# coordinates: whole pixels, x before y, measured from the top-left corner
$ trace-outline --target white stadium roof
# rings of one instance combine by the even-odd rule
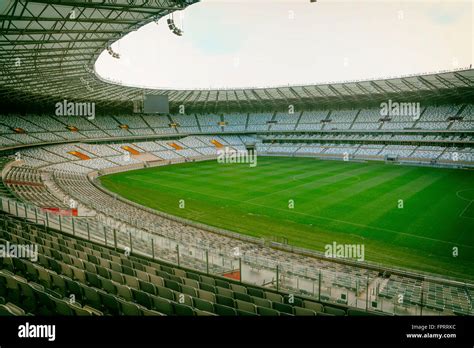
[[[238,110],[259,110],[285,108],[290,104],[307,108],[316,108],[332,104],[356,105],[394,98],[440,101],[444,99],[473,98],[474,70],[468,69],[431,74],[376,80],[301,86],[286,86],[270,88],[221,89],[195,90],[145,89],[120,85],[100,79],[94,71],[94,64],[100,54],[113,43],[128,33],[150,22],[193,4],[199,0],[10,0],[6,0],[0,7],[1,26],[0,31],[0,89],[1,103],[6,107],[29,105],[53,110],[53,104],[62,99],[95,102],[100,108],[132,110],[133,101],[143,99],[144,94],[163,94],[168,95],[172,110],[182,103],[189,110],[196,112],[214,112]]]

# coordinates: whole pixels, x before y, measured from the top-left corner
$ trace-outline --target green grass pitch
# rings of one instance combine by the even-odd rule
[[[220,164],[215,161],[195,162],[126,172],[102,177],[101,181],[104,186],[126,198],[154,209],[255,237],[286,237],[289,244],[324,252],[324,245],[334,243],[365,244],[365,260],[397,267],[408,268],[474,280],[474,171],[397,165],[374,162],[365,163],[317,160],[309,158],[259,157],[257,166],[252,168],[247,164]],[[179,207],[179,200],[185,200],[185,209]],[[294,200],[294,209],[289,208],[289,200]]]

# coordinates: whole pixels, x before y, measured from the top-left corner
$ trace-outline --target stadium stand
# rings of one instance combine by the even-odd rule
[[[231,132],[292,132],[330,131],[349,132],[346,136],[363,136],[359,134],[351,135],[355,132],[384,131],[389,132],[384,136],[401,137],[396,132],[413,130],[438,132],[445,131],[457,131],[461,133],[472,129],[473,107],[471,103],[462,105],[428,106],[416,121],[412,116],[396,116],[389,121],[380,122],[380,108],[345,110],[325,110],[310,112],[305,111],[300,114],[277,113],[273,115],[266,113],[239,114],[223,116],[213,115],[173,115],[169,117],[131,116],[98,116],[90,121],[85,118],[65,116],[61,118],[62,124],[52,116],[44,115],[31,115],[19,117],[6,117],[0,121],[0,130],[2,134],[0,145],[6,148],[16,145],[56,142],[67,140],[98,140],[111,137],[150,136],[170,134],[193,134]],[[36,125],[40,116],[46,129]],[[410,134],[411,139],[428,135]],[[68,125],[76,127],[77,131],[66,130]],[[15,133],[14,129],[22,129],[25,133]],[[178,124],[177,128],[169,127],[172,123]],[[120,125],[127,125],[128,129],[119,128]],[[447,119],[456,115],[455,121]],[[433,135],[443,137],[442,133]],[[221,121],[224,125],[220,126]]]

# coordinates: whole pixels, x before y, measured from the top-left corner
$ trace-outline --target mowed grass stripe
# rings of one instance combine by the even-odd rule
[[[358,181],[341,187],[336,185],[326,186],[318,193],[318,201],[321,202],[321,211],[323,211],[329,215],[339,215],[343,214],[346,216],[350,214],[351,210],[356,209],[370,202],[371,197],[369,197],[369,190],[382,185],[387,185],[392,179],[400,177],[403,173],[388,171],[382,167],[376,168],[364,167],[362,172],[358,174]],[[361,194],[367,197],[360,197]]]
[[[387,165],[380,163],[365,163],[322,161],[306,158],[291,158],[259,157],[258,166],[254,169],[245,164],[221,165],[213,161],[183,164],[117,174],[101,178],[105,186],[129,199],[156,209],[234,231],[258,237],[282,236],[288,238],[290,244],[323,251],[325,243],[365,243],[367,260],[401,266],[474,278],[472,269],[474,265],[473,236],[474,219],[458,217],[470,202],[456,196],[457,191],[474,189],[472,182],[473,172],[457,170]],[[451,252],[453,245],[461,248],[459,257],[453,258]],[[288,209],[288,199],[295,199],[295,209]],[[404,199],[404,209],[397,209],[397,199]],[[179,209],[178,200],[185,199],[186,209]]]

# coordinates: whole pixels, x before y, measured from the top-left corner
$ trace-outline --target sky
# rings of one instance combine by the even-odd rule
[[[157,23],[153,22],[127,35],[112,45],[113,50],[120,54],[120,59],[113,58],[104,50],[95,65],[97,75],[114,82],[132,86],[173,89],[241,88],[314,84],[373,79],[437,72],[467,67],[473,63],[473,4],[471,0],[369,0],[336,1],[322,0],[312,4],[307,0],[203,0],[173,15],[174,21],[184,32],[183,37],[176,36],[168,29],[165,16]]]

